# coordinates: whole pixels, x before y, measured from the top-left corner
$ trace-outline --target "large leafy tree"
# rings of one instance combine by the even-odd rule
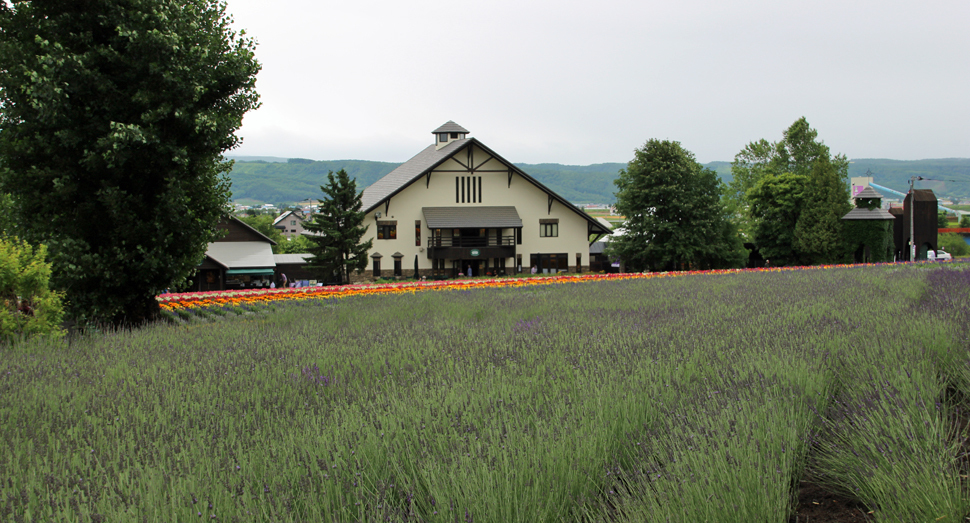
[[[626,217],[625,232],[610,242],[611,255],[620,257],[631,270],[658,269],[669,270],[720,267],[740,264],[741,259],[738,255],[741,247],[736,228],[728,222],[725,210],[721,202],[722,186],[714,171],[701,167],[692,153],[683,148],[679,142],[652,140],[635,151],[635,156],[621,172],[615,182],[618,189],[616,209]]]
[[[221,0],[15,0],[0,12],[0,190],[13,196],[20,231],[29,242],[47,244],[53,267],[52,282],[65,291],[71,314],[78,319],[137,323],[157,315],[156,293],[189,277],[214,235],[214,225],[228,209],[230,164],[220,154],[238,144],[235,134],[246,112],[258,106],[254,79],[260,67],[254,56],[255,41],[233,31]]]
[[[309,238],[314,244],[309,251],[313,256],[309,259],[306,267],[318,273],[328,282],[347,282],[352,271],[361,271],[366,268],[368,252],[372,245],[372,240],[360,242],[368,227],[363,224],[365,215],[362,211],[361,197],[356,188],[356,182],[342,169],[336,173],[329,171],[326,185],[320,187],[326,198],[319,200],[319,211],[312,219],[305,223],[303,228],[315,234]]]
[[[795,227],[793,247],[799,255],[800,263],[810,265],[843,261],[847,254],[843,231],[844,223],[842,219],[852,208],[849,188],[844,177],[840,176],[836,166],[825,155],[816,160],[809,176],[805,192],[806,198]]]
[[[756,243],[762,255],[774,264],[809,264],[839,261],[844,258],[841,217],[850,210],[848,183],[848,159],[843,155],[832,155],[828,146],[818,139],[818,132],[802,116],[784,132],[782,141],[770,143],[763,139],[749,144],[736,156],[732,166],[733,178],[727,200],[729,208],[745,226],[745,235]]]

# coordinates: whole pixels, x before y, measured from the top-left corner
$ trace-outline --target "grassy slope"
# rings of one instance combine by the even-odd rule
[[[560,521],[564,520],[787,521],[793,506],[791,486],[806,476],[862,499],[884,521],[960,521],[969,511],[956,469],[960,435],[953,424],[956,400],[967,393],[965,335],[970,312],[966,272],[924,264],[915,266],[748,273],[513,289],[436,292],[290,304],[269,312],[236,316],[224,309],[207,313],[214,321],[89,337],[71,345],[32,343],[7,353],[0,363],[0,442],[0,519],[125,520],[237,519],[244,521]]]
[[[271,161],[247,161],[237,160],[231,175],[234,196],[237,200],[250,199],[267,203],[295,202],[320,196],[319,186],[323,184],[328,171],[344,168],[356,179],[361,190],[394,169],[399,164],[356,160],[318,161],[303,160],[298,163],[288,163],[272,157]],[[918,182],[917,188],[931,188],[940,196],[970,196],[970,159],[951,159],[908,161],[873,159],[859,159],[850,164],[850,176],[863,176],[868,169],[874,174],[876,183],[905,192],[911,176],[953,181],[941,182],[929,180]],[[568,200],[577,203],[611,203],[615,201],[613,180],[626,163],[604,163],[585,166],[553,164],[518,164],[516,165]],[[725,183],[731,180],[730,162],[716,161],[704,165],[716,171]]]

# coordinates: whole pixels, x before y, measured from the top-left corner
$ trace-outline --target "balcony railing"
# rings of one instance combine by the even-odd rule
[[[515,235],[510,236],[490,237],[429,237],[427,244],[429,248],[442,247],[503,247],[515,245]]]

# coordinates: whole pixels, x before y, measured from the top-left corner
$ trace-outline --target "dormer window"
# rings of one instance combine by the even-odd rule
[[[457,132],[453,132],[451,133],[450,134],[450,139],[456,139],[458,138],[458,134]]]
[[[448,133],[439,133],[439,142],[442,143],[447,142],[448,140]]]

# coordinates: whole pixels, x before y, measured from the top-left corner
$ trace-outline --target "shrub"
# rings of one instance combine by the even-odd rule
[[[0,238],[0,312],[0,342],[11,342],[17,339],[36,335],[58,337],[63,335],[61,324],[63,317],[63,307],[60,294],[49,289],[51,266],[45,260],[47,254],[46,247],[42,245],[35,248],[22,240]]]
[[[955,256],[964,256],[970,254],[970,246],[965,241],[961,234],[954,233],[944,233],[938,235],[938,245],[946,251]]]

